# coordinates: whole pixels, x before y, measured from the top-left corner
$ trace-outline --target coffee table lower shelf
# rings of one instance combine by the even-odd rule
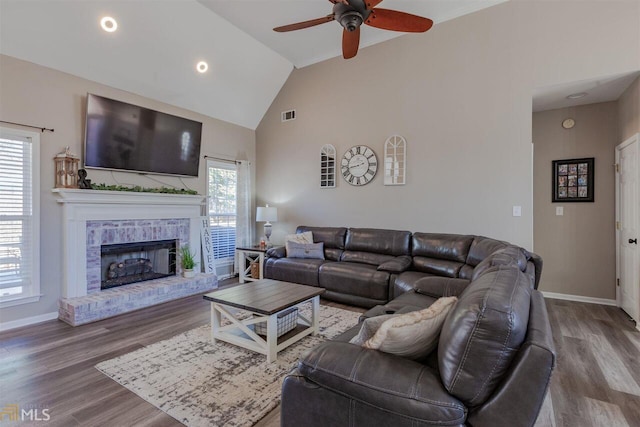
[[[277,353],[305,337],[311,334],[316,335],[319,331],[318,323],[319,307],[319,296],[315,296],[296,304],[289,306],[284,309],[270,315],[265,315],[244,308],[254,316],[244,319],[237,319],[230,309],[233,307],[217,302],[211,302],[211,335],[213,344],[218,340],[229,343],[266,355],[268,364],[277,360]],[[308,302],[312,302],[311,319],[301,315],[301,309],[297,313],[297,320],[298,326],[292,331],[280,337],[277,336],[278,320],[278,314],[292,307],[297,307]],[[267,325],[266,338],[255,333],[251,326],[264,321]],[[223,317],[232,323],[222,326]]]

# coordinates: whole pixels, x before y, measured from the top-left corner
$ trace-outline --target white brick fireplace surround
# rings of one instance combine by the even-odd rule
[[[53,193],[58,197],[57,201],[63,206],[63,296],[59,302],[59,319],[75,326],[217,288],[217,277],[213,274],[200,274],[193,278],[182,278],[180,267],[174,276],[147,281],[101,290],[100,245],[158,240],[175,239],[179,247],[188,244],[199,254],[200,238],[199,219],[205,198],[201,196],[71,189],[54,189]]]

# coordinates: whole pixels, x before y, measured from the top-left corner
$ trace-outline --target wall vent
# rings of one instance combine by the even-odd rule
[[[281,114],[281,121],[284,122],[288,121],[295,120],[296,116],[296,111],[294,110],[290,110],[286,111],[283,111]]]

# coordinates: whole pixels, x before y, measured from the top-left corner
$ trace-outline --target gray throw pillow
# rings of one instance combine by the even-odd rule
[[[313,239],[313,235],[311,231],[300,233],[285,235],[285,239],[286,257],[290,257],[289,253],[290,251],[290,242],[294,242],[304,244],[310,244],[314,243]]]
[[[291,242],[291,240],[288,244],[288,251],[287,255],[289,258],[318,259],[325,259],[324,255],[323,242],[309,244],[303,243]]]
[[[350,343],[355,344],[361,346],[374,335],[379,328],[384,322],[390,318],[397,316],[397,314],[387,314],[365,319],[362,324],[361,328],[358,334],[349,341]]]

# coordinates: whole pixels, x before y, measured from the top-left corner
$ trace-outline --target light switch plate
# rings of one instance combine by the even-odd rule
[[[513,206],[513,215],[514,217],[518,217],[522,216],[521,206]]]
[[[556,215],[559,216],[563,216],[563,206],[557,206],[556,209]]]

